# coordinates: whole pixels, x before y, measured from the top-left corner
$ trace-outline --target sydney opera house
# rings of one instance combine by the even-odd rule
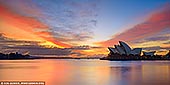
[[[109,50],[111,54],[115,54],[126,55],[141,55],[142,48],[137,48],[131,49],[131,47],[124,42],[120,41],[119,40],[119,45],[114,45],[115,48],[111,47],[108,47]]]
[[[129,45],[122,41],[121,42],[120,40],[118,45],[114,45],[114,47],[108,47],[108,48],[110,52],[107,57],[104,57],[100,59],[103,60],[170,60],[170,50],[168,54],[164,56],[160,55],[154,55],[156,51],[146,52],[142,51],[142,48],[134,48],[132,49]],[[140,54],[143,52],[143,55]]]
[[[115,54],[124,55],[128,55],[126,56],[131,55],[140,56],[142,51],[142,48],[136,48],[132,49],[129,45],[122,41],[119,41],[119,45],[114,45],[114,49],[113,47],[108,47],[108,48],[110,52],[110,54]],[[143,55],[146,56],[154,56],[154,55],[156,51],[144,52],[143,50]]]

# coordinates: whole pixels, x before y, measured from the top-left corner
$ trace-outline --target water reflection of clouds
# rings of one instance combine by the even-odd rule
[[[0,61],[0,69],[37,69],[38,67],[38,66],[34,64],[39,63],[39,61],[30,60],[32,61],[28,60],[4,60]]]
[[[143,62],[136,61],[130,62],[132,61],[117,62],[111,61],[87,60],[35,60],[39,62],[40,63],[26,63],[23,61],[25,63],[15,63],[16,61],[13,63],[0,63],[0,76],[1,74],[0,80],[41,80],[45,81],[48,85],[153,85],[151,84],[158,85],[169,85],[170,83],[170,64],[167,63],[169,62],[148,61],[141,61]]]
[[[0,65],[0,69],[37,69],[39,67],[37,66],[6,66]]]
[[[2,60],[1,59],[0,64],[3,63],[1,64],[6,63],[39,63],[39,61],[33,60]]]

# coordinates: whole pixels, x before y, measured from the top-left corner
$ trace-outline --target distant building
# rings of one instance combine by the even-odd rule
[[[111,47],[108,47],[108,48],[110,52],[110,53],[114,54],[127,55],[141,55],[142,48],[137,48],[131,49],[131,47],[127,44],[125,42],[119,41],[119,45],[114,45],[115,48]]]
[[[154,56],[154,55],[156,51],[152,51],[150,52],[143,52],[143,55],[146,56]]]

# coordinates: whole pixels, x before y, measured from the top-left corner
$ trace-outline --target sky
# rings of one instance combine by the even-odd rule
[[[34,55],[45,55],[86,56],[100,56],[108,53],[107,47],[110,47],[118,43],[118,41],[124,41],[128,43],[132,48],[139,47],[143,48],[144,51],[148,51],[152,50],[157,51],[157,54],[164,54],[170,50],[170,0],[40,0],[0,0],[0,46],[1,52],[5,53],[14,52],[28,53]]]

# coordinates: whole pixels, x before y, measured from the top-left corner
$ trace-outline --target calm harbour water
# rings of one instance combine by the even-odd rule
[[[170,61],[104,61],[92,59],[86,60],[87,59],[81,60],[66,60],[62,59],[60,60],[4,60],[0,61],[0,81],[45,81],[47,85],[153,85],[151,84],[158,85],[170,85]]]

